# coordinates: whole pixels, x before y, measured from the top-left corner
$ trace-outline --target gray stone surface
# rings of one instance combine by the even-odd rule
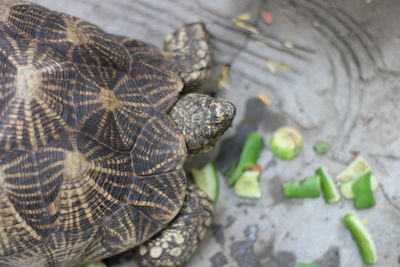
[[[195,164],[200,164],[210,158],[217,159],[220,171],[236,160],[245,134],[250,130],[258,130],[267,140],[275,128],[284,125],[292,125],[303,132],[305,143],[304,150],[297,159],[290,161],[275,160],[267,146],[259,162],[265,169],[261,179],[263,194],[261,201],[246,200],[236,197],[221,178],[220,200],[217,204],[213,230],[187,266],[251,266],[293,267],[296,262],[318,262],[322,266],[358,267],[363,265],[354,242],[339,220],[342,215],[354,207],[348,200],[335,205],[326,205],[322,199],[310,200],[287,200],[282,197],[281,186],[283,182],[313,174],[316,167],[326,165],[333,174],[339,172],[350,160],[354,152],[360,153],[368,159],[381,184],[376,194],[378,204],[372,209],[358,212],[362,218],[368,219],[368,227],[375,239],[379,257],[377,266],[388,267],[399,265],[397,258],[400,253],[400,199],[399,180],[400,141],[398,127],[400,120],[398,109],[400,90],[398,83],[400,70],[400,29],[399,24],[400,2],[395,0],[375,0],[370,5],[361,0],[350,1],[340,0],[283,0],[277,1],[238,0],[35,0],[40,4],[84,18],[115,34],[127,35],[161,46],[164,35],[186,23],[200,20],[205,21],[211,34],[216,65],[231,64],[230,89],[218,92],[234,102],[239,110],[233,127],[218,147],[205,158],[199,158]],[[260,28],[262,34],[251,34],[232,25],[233,18],[241,12],[250,12],[253,18],[250,22]],[[317,140],[325,140],[333,144],[332,150],[326,156],[316,156],[311,147]],[[269,72],[266,63],[268,59],[292,66],[292,72],[281,70],[274,74]],[[267,26],[259,16],[260,9],[275,13],[275,22]],[[271,106],[266,106],[256,99],[259,93],[263,93],[274,102]],[[291,41],[295,46],[289,49],[283,45],[283,41]],[[257,44],[256,39],[263,39],[267,44],[266,48]]]

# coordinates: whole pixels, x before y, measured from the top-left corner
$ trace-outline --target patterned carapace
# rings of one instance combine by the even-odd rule
[[[186,148],[183,135],[167,114],[168,109],[176,102],[183,85],[170,58],[156,50],[144,49],[141,43],[110,35],[95,26],[73,16],[51,11],[38,5],[20,1],[1,0],[0,5],[0,266],[71,266],[94,259],[102,258],[137,245],[164,227],[178,213],[185,195],[186,178],[181,166],[186,158]]]

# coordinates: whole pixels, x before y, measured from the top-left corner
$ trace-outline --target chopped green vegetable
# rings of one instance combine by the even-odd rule
[[[356,178],[342,184],[340,189],[341,193],[345,198],[349,199],[353,199],[354,197],[353,188],[352,188],[355,181],[357,181],[359,177]],[[373,173],[371,176],[371,187],[372,191],[375,191],[378,187],[378,181],[375,175]]]
[[[235,185],[235,192],[238,196],[246,198],[258,199],[261,198],[262,194],[259,182],[261,171],[252,170],[248,170],[242,173],[242,175]]]
[[[191,171],[193,178],[195,182],[210,198],[212,200],[215,202],[217,201],[219,193],[219,182],[217,170],[214,162],[209,162],[209,163],[205,165],[202,169],[192,169]]]
[[[284,194],[286,197],[293,198],[316,198],[320,196],[321,188],[321,180],[319,176],[313,176],[301,180],[297,180],[285,183],[283,186]]]
[[[350,212],[343,217],[343,221],[346,226],[352,235],[354,239],[358,246],[360,252],[362,256],[364,263],[368,264],[372,264],[377,262],[377,254],[374,242],[370,234],[364,224],[363,224],[355,213]]]
[[[239,162],[232,175],[230,178],[228,183],[230,187],[234,186],[241,176],[246,169],[256,166],[262,148],[264,144],[264,140],[263,137],[254,132],[250,132],[247,136],[245,140],[243,149],[241,153]]]
[[[83,264],[82,267],[106,267],[108,266],[101,261],[96,261],[98,262],[94,262]]]
[[[344,170],[337,175],[336,180],[342,184],[340,190],[343,196],[348,199],[354,199],[353,188],[353,184],[366,172],[370,171],[371,169],[369,165],[363,157],[359,156],[351,162]],[[378,186],[378,182],[376,176],[372,174],[371,179],[371,187],[374,191]]]
[[[326,154],[327,152],[330,148],[331,147],[329,143],[322,141],[319,142],[314,145],[314,150],[317,154],[322,155]]]
[[[336,180],[337,182],[344,183],[356,178],[361,174],[366,171],[368,171],[371,169],[369,165],[366,161],[365,159],[360,156],[359,156],[353,160],[345,169],[336,176]]]
[[[341,198],[337,188],[333,180],[327,171],[325,167],[321,167],[316,170],[316,174],[320,177],[321,181],[322,190],[325,198],[326,203],[334,203],[339,202]]]
[[[290,127],[282,127],[274,132],[270,141],[270,146],[273,153],[278,157],[282,159],[292,159],[296,157],[300,152],[302,148],[303,142],[301,134],[297,130]]]
[[[224,173],[223,173],[225,177],[226,177],[230,178],[233,174],[238,165],[238,163],[236,163],[226,169]]]
[[[367,172],[363,174],[360,178],[355,181],[352,187],[352,190],[354,194],[354,204],[357,209],[362,209],[371,207],[375,205],[376,203],[374,195],[371,186],[371,175],[372,175],[371,171],[367,171]]]
[[[318,267],[318,264],[312,264],[302,263],[298,263],[297,262],[296,267]]]

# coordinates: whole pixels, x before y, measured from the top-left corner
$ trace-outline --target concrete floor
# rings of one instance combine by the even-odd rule
[[[380,186],[376,193],[377,205],[372,209],[357,212],[363,218],[368,219],[368,226],[376,242],[379,260],[375,266],[388,267],[399,266],[398,257],[400,253],[400,200],[399,179],[400,140],[397,128],[400,123],[398,108],[400,89],[398,84],[400,69],[399,51],[400,43],[400,2],[395,0],[376,0],[369,4],[362,0],[347,1],[343,0],[283,0],[277,1],[257,0],[59,0],[35,0],[40,4],[84,18],[115,34],[127,35],[161,46],[164,35],[186,23],[200,20],[205,21],[211,34],[216,65],[231,64],[230,89],[217,92],[236,103],[238,113],[233,127],[214,151],[196,161],[197,166],[210,159],[217,159],[218,169],[223,170],[237,159],[244,136],[249,130],[256,130],[268,139],[275,128],[288,124],[299,129],[304,137],[304,149],[299,157],[291,161],[276,160],[266,145],[259,163],[265,168],[261,179],[263,194],[262,200],[246,200],[238,198],[221,177],[221,190],[216,209],[213,229],[187,266],[294,267],[296,262],[318,262],[321,267],[359,267],[363,265],[356,246],[339,219],[354,207],[349,200],[333,205],[326,205],[322,198],[313,200],[289,200],[282,197],[281,188],[282,182],[311,175],[317,167],[325,164],[334,175],[350,162],[353,153],[361,153],[369,162],[380,181]],[[261,34],[251,34],[233,25],[233,18],[244,11],[253,14],[250,22],[261,30]],[[319,140],[326,140],[334,146],[326,156],[317,156],[311,147]],[[266,63],[268,59],[290,65],[293,71],[278,70],[275,74],[269,72]],[[275,15],[274,24],[266,25],[259,16],[259,10],[268,10]],[[272,106],[266,106],[256,98],[260,92],[272,100]],[[294,48],[285,47],[285,40],[294,43]],[[258,39],[268,43],[265,47],[257,44]]]

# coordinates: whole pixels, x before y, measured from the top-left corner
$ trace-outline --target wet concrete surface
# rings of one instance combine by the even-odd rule
[[[268,139],[274,129],[282,125],[290,125],[299,129],[304,137],[305,144],[301,155],[293,161],[283,161],[274,158],[266,144],[259,163],[266,168],[261,178],[263,197],[259,200],[248,200],[237,198],[221,177],[220,199],[215,208],[214,226],[188,265],[193,266],[242,266],[293,267],[296,262],[317,262],[322,267],[359,267],[364,266],[353,241],[339,219],[348,211],[353,210],[352,202],[344,201],[334,205],[326,205],[322,199],[304,200],[289,200],[282,197],[281,188],[283,182],[312,175],[317,167],[326,165],[332,174],[337,173],[351,161],[353,152],[360,153],[369,161],[381,184],[376,193],[377,204],[373,209],[358,211],[360,217],[368,220],[368,227],[376,242],[379,260],[375,266],[386,267],[399,266],[400,244],[400,199],[399,180],[400,142],[398,126],[400,122],[398,107],[400,96],[399,76],[400,72],[400,21],[400,2],[395,0],[376,0],[369,4],[362,0],[347,1],[297,0],[262,1],[258,0],[84,0],[36,0],[35,2],[82,17],[115,34],[125,35],[153,43],[161,47],[163,36],[186,23],[201,20],[205,22],[211,34],[216,66],[230,64],[230,89],[216,92],[236,103],[238,114],[233,126],[213,152],[195,160],[198,166],[210,159],[216,159],[221,172],[238,158],[242,141],[249,130],[256,130]],[[233,17],[247,11],[253,16],[249,22],[260,29],[260,34],[250,33],[233,25]],[[332,143],[332,149],[324,156],[317,156],[311,147],[320,139]],[[268,59],[291,66],[291,71],[279,70],[271,74],[267,66]],[[275,19],[272,25],[265,24],[259,16],[261,9],[273,12]],[[260,92],[272,100],[272,106],[266,106],[256,98]],[[259,40],[265,42],[267,46],[259,46]],[[294,47],[286,47],[288,40]],[[123,266],[133,266],[130,262]]]

